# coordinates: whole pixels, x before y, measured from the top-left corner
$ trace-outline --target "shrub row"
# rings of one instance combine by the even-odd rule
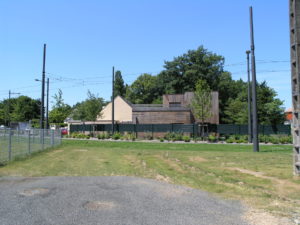
[[[135,141],[135,135],[131,133],[125,134],[122,135],[121,133],[117,132],[116,132],[112,135],[108,133],[105,133],[97,135],[97,138],[100,139],[104,140],[105,139],[122,140],[130,140]]]
[[[237,143],[248,143],[248,135],[236,135],[222,136],[218,137],[214,132],[208,136],[203,138],[197,138],[193,139],[195,142],[200,141],[207,141],[212,143],[216,142]],[[287,135],[259,135],[259,140],[261,143],[284,144],[292,144],[292,137]],[[115,134],[106,133],[98,134],[97,138],[102,140],[106,139],[121,140],[130,140],[135,141],[136,137],[134,133],[130,133],[122,134],[118,132],[113,133]],[[166,133],[163,137],[159,138],[160,142],[169,141],[173,142],[178,141],[190,142],[192,137],[184,135],[181,133]],[[88,139],[93,135],[86,135],[82,133],[75,133],[75,132],[70,135],[66,136],[68,137],[75,138]],[[154,138],[150,135],[148,135],[143,138],[151,141]]]
[[[288,135],[259,135],[259,142],[262,143],[283,144],[292,144],[292,136]],[[224,141],[227,143],[248,143],[248,136],[246,135],[230,135],[232,136],[224,137],[220,137],[219,139],[220,141]]]
[[[68,138],[73,138],[86,139],[90,139],[91,136],[90,135],[86,135],[82,133],[73,132],[72,134],[65,136]]]

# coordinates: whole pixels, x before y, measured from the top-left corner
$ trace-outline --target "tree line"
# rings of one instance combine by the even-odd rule
[[[188,91],[196,91],[196,84],[200,81],[207,83],[210,90],[219,92],[220,123],[235,124],[247,124],[248,120],[247,95],[247,90],[248,86],[246,82],[241,79],[237,80],[233,80],[231,73],[224,70],[224,65],[225,61],[224,57],[211,52],[206,49],[202,46],[194,50],[190,50],[186,53],[180,56],[176,57],[171,61],[165,61],[163,70],[158,75],[142,74],[130,85],[124,84],[120,71],[116,78],[115,82],[116,93],[124,97],[132,103],[141,104],[162,103],[162,94],[179,94]],[[283,101],[279,99],[274,89],[268,86],[266,81],[257,84],[257,93],[258,119],[260,124],[279,124],[284,122],[284,114]]]
[[[145,73],[140,75],[132,84],[125,84],[120,70],[115,72],[115,96],[119,95],[136,104],[149,104],[154,103],[158,104],[162,103],[162,94],[179,94],[188,91],[196,91],[196,85],[203,81],[209,90],[220,92],[219,93],[220,123],[237,124],[245,124],[248,122],[247,115],[247,83],[242,80],[233,80],[230,72],[224,70],[224,65],[225,61],[224,57],[209,51],[202,46],[194,50],[190,50],[180,56],[176,57],[171,61],[164,61],[164,68],[159,74],[155,75]],[[52,109],[49,113],[49,123],[61,123],[67,118],[71,118],[75,120],[90,121],[95,121],[101,110],[107,103],[104,99],[88,91],[86,100],[79,102],[72,107],[64,102],[62,90],[53,96],[54,101]],[[8,98],[0,102],[0,124],[7,124],[8,121],[38,121],[40,110],[40,100],[36,100],[26,96],[19,96],[21,97],[11,99],[8,105]],[[283,101],[279,99],[274,89],[268,86],[266,81],[257,84],[258,119],[260,124],[279,124],[284,122],[284,116]]]
[[[49,124],[59,124],[63,125],[64,121],[69,118],[76,120],[89,121],[95,121],[101,110],[107,103],[103,99],[92,93],[88,91],[86,100],[79,102],[73,106],[66,104],[63,98],[63,92],[59,89],[57,93],[53,96],[53,104],[52,108],[49,112]],[[10,122],[28,122],[30,121],[33,127],[39,127],[40,109],[41,101],[33,99],[27,96],[19,96],[19,97],[10,99],[10,101],[6,99],[0,102],[0,125],[4,125],[8,126]]]

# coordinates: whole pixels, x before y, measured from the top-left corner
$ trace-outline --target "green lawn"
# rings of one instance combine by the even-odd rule
[[[247,204],[256,208],[270,211],[275,214],[289,216],[300,213],[300,179],[292,177],[292,147],[287,145],[261,146],[261,153],[252,153],[252,147],[248,145],[210,144],[185,144],[163,143],[119,142],[91,141],[85,140],[81,141],[65,140],[60,147],[33,155],[29,158],[13,162],[0,168],[0,176],[98,176],[125,175],[152,178],[168,182],[205,190],[226,198],[241,200]]]

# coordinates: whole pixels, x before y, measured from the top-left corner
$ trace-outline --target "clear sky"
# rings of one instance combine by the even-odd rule
[[[51,83],[50,96],[54,95],[60,87],[63,91],[65,102],[71,105],[86,98],[88,89],[107,100],[111,94],[111,74],[112,66],[121,71],[125,82],[129,84],[140,74],[145,72],[156,74],[163,69],[164,60],[169,60],[201,45],[211,51],[224,56],[226,64],[225,69],[232,72],[233,78],[246,80],[246,56],[245,51],[250,47],[249,22],[249,6],[253,5],[254,15],[255,37],[258,81],[266,80],[269,86],[275,89],[280,99],[284,100],[284,107],[290,107],[291,103],[288,7],[288,0],[263,1],[259,0],[150,0],[112,0],[108,1],[94,0],[0,0],[0,74],[1,78],[0,99],[8,98],[8,89],[35,98],[40,98],[40,83],[33,80],[37,78],[41,79],[42,65],[42,54],[43,44],[47,43],[47,54],[46,71]]]

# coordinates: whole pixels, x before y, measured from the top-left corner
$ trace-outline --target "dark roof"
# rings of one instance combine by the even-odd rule
[[[133,105],[132,111],[135,112],[155,112],[166,111],[170,112],[177,111],[190,111],[190,109],[186,107],[163,107],[162,105],[160,106],[145,106]]]
[[[169,112],[176,111],[190,111],[190,108],[181,106],[182,107],[164,107],[163,104],[133,104],[129,101],[123,97],[122,96],[118,96],[123,100],[129,105],[132,107],[132,111],[137,112],[150,112],[169,111]]]
[[[115,97],[115,98],[119,97],[129,105],[132,106],[134,105],[129,101],[123,97],[119,95]]]

